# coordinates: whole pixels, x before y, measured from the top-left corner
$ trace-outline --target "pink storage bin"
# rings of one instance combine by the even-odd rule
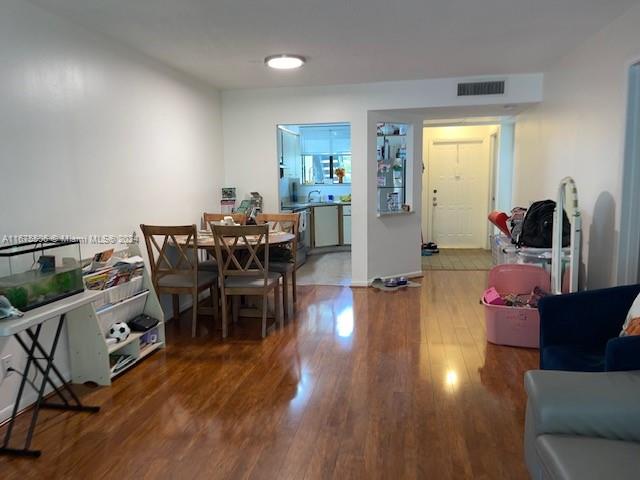
[[[486,304],[484,297],[482,301],[485,307],[486,333],[488,341],[495,344],[533,348],[539,348],[539,314],[537,309],[517,307],[492,305]],[[524,264],[503,264],[491,269],[488,276],[488,287],[493,287],[501,294],[513,293],[518,294],[528,294],[537,286],[548,292],[550,288],[550,275],[542,268],[534,265]]]

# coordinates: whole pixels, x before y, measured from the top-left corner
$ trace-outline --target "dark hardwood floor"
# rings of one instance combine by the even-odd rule
[[[392,293],[337,287],[299,287],[297,316],[282,331],[276,330],[260,341],[258,320],[243,319],[227,341],[222,342],[209,317],[201,317],[201,337],[191,339],[188,311],[180,327],[174,322],[169,327],[168,346],[116,380],[111,388],[81,389],[84,401],[103,406],[96,416],[43,411],[33,445],[44,450],[38,460],[0,458],[0,476],[3,480],[38,478],[232,479],[239,478],[288,479],[512,479],[526,478],[522,447],[524,409],[523,372],[537,366],[538,351],[488,345],[485,340],[483,312],[477,301],[485,286],[486,272],[426,271],[422,287]]]

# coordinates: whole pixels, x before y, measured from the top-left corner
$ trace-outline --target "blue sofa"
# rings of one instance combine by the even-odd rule
[[[640,370],[640,336],[618,337],[630,307],[640,291],[640,284],[561,295],[544,297],[539,303],[540,323],[540,368],[544,370],[556,370],[594,372]]]

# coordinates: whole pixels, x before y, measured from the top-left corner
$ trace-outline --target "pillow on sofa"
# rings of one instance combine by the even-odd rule
[[[633,303],[628,313],[624,324],[621,331],[620,336],[635,335],[640,335],[640,294],[638,294]]]

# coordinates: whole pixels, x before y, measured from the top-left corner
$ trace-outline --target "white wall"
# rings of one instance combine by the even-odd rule
[[[221,157],[221,114],[218,91],[208,87],[20,0],[4,0],[0,5],[0,177],[0,236],[20,234],[128,234],[141,223],[198,224],[201,212],[218,208],[224,167]],[[19,376],[14,375],[0,384],[0,420],[7,417]],[[14,340],[0,342],[0,357],[10,353],[18,356],[20,368],[23,359]],[[68,371],[67,345],[63,342],[58,360],[64,372]],[[105,247],[89,245],[83,247],[83,257]]]
[[[620,211],[627,89],[627,76],[630,65],[640,59],[640,4],[610,24],[545,74],[544,103],[518,117],[516,128],[516,163],[514,197],[517,203],[526,206],[532,201],[547,198],[555,199],[557,185],[562,177],[569,175],[576,179],[583,215],[583,260],[586,265],[586,286],[591,289],[616,284],[617,249],[620,224]]]
[[[542,76],[538,74],[509,76],[506,96],[497,98],[492,97],[456,98],[456,78],[339,86],[261,89],[224,91],[222,95],[225,174],[226,185],[237,187],[240,198],[254,190],[261,191],[265,200],[265,208],[274,211],[278,209],[278,184],[276,130],[278,124],[350,122],[352,129],[352,230],[353,234],[352,275],[354,283],[362,285],[376,276],[411,272],[419,269],[420,194],[416,199],[416,214],[392,219],[378,219],[375,215],[375,127],[368,124],[370,111],[456,106],[538,102],[542,99]],[[394,243],[397,238],[407,238],[415,248],[407,251]],[[416,149],[420,157],[421,146]]]

